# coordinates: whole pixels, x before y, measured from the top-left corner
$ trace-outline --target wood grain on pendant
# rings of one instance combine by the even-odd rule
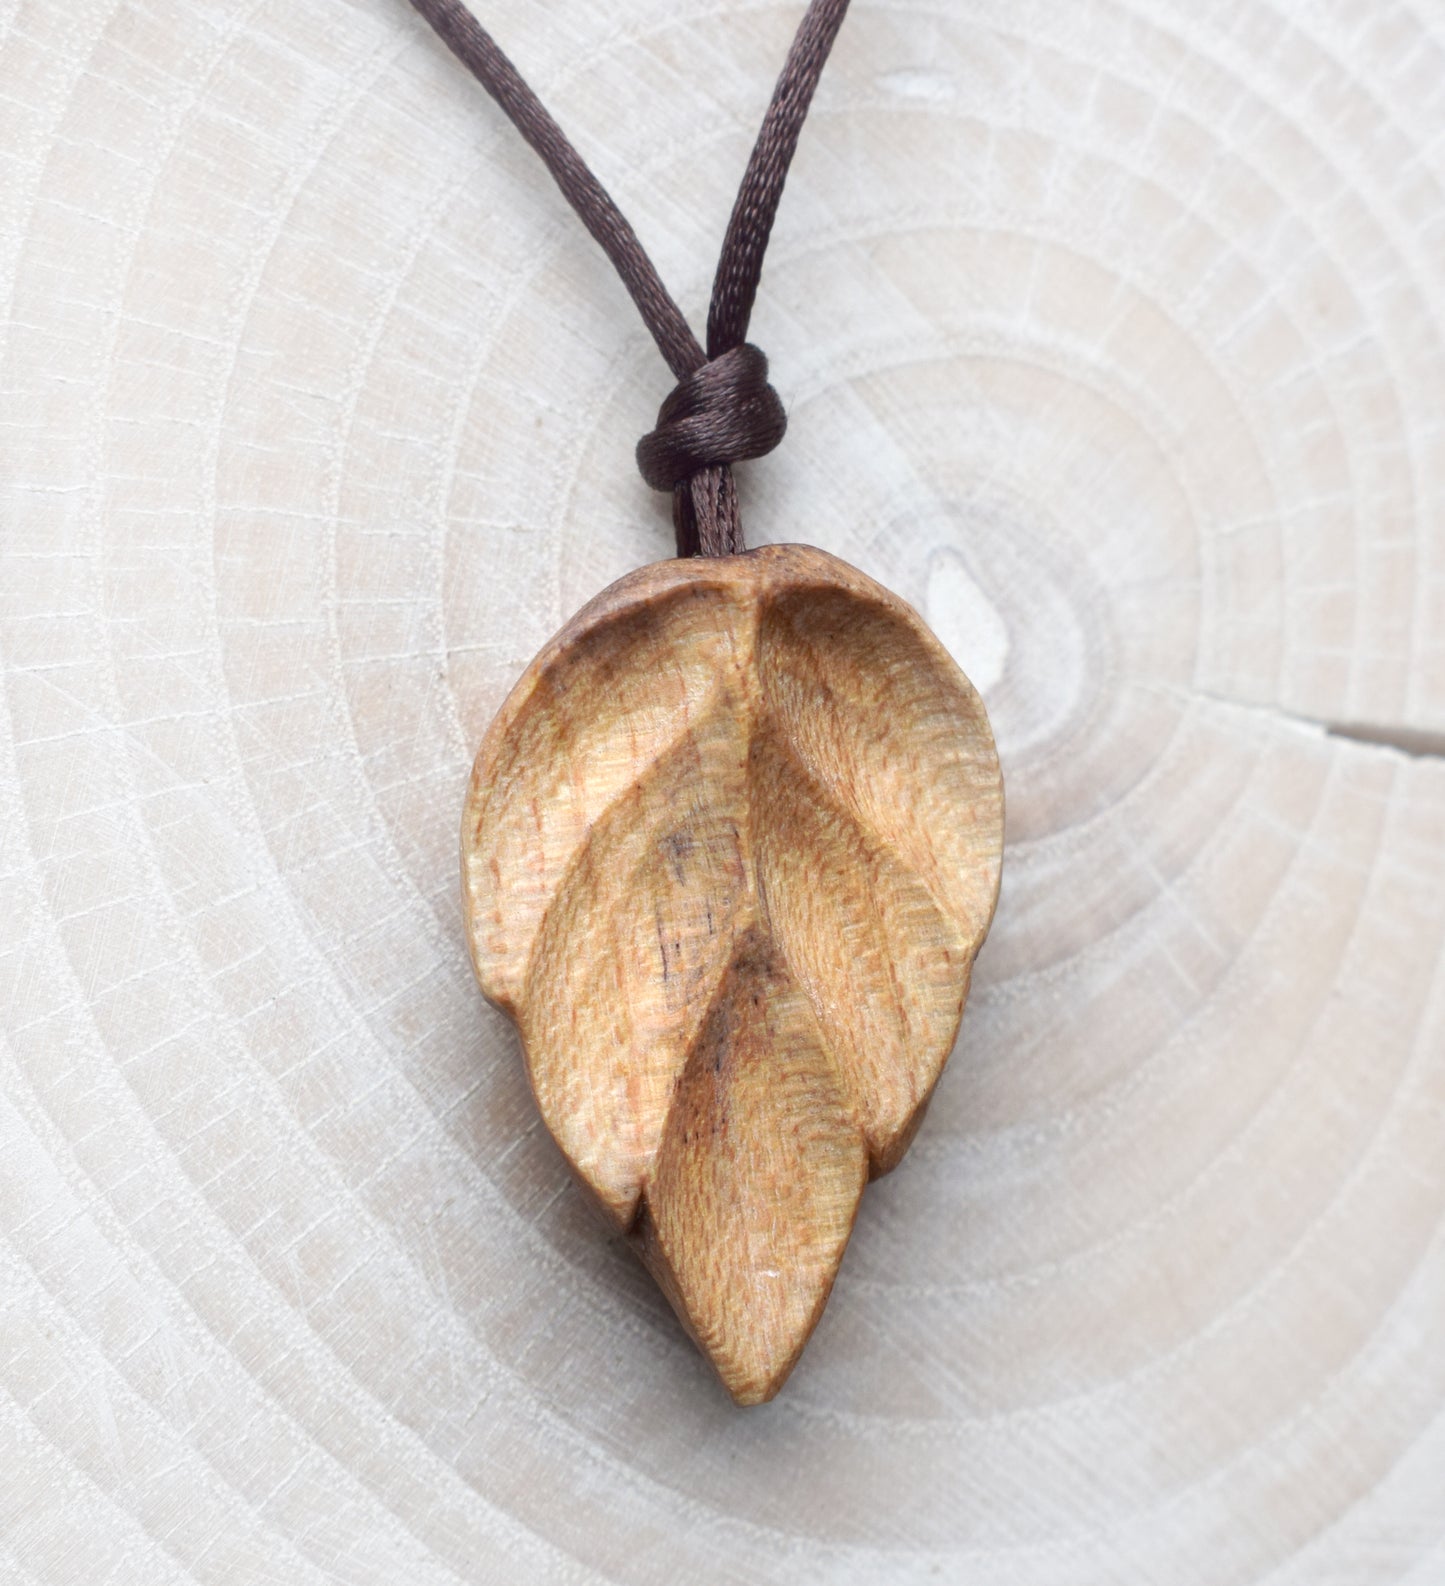
[[[956,1037],[973,963],[996,906],[1002,849],[1002,783],[992,735],[980,697],[911,607],[853,568],[815,548],[776,545],[726,559],[658,562],[619,580],[578,613],[534,660],[489,728],[473,769],[463,822],[464,895],[473,961],[484,993],[517,1022],[539,1111],[579,1178],[615,1226],[625,1231],[739,1404],[770,1399],[790,1373],[827,1300],[867,1177],[890,1170],[905,1152]]]

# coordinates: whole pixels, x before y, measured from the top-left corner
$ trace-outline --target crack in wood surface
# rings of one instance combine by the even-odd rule
[[[1401,726],[1341,721],[1326,721],[1321,724],[1330,736],[1379,748],[1389,749],[1411,758],[1433,760],[1445,759],[1445,731],[1432,731]]]
[[[1180,702],[1197,701],[1238,711],[1263,723],[1271,722],[1330,738],[1419,760],[1445,760],[1445,731],[1410,727],[1397,723],[1357,721],[1316,717],[1279,705],[1233,698],[1204,690],[1169,687],[1163,691]]]

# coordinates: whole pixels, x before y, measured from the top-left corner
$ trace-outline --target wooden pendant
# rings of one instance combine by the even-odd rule
[[[813,547],[772,545],[730,558],[662,561],[620,579],[575,616],[533,661],[499,712],[478,753],[466,802],[462,842],[465,905],[473,962],[484,993],[517,1022],[539,1111],[581,1182],[617,1229],[624,1230],[739,1404],[770,1399],[791,1371],[828,1298],[867,1177],[893,1168],[908,1146],[956,1036],[973,962],[997,902],[1002,848],[1002,784],[993,738],[980,697],[912,608],[852,567]]]

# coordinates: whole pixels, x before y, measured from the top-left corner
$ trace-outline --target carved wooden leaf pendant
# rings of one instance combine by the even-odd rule
[[[584,608],[533,661],[492,724],[476,759],[463,822],[464,893],[473,961],[484,993],[517,1021],[540,1113],[578,1175],[616,1227],[626,1232],[738,1402],[762,1402],[780,1388],[819,1317],[837,1271],[867,1176],[889,1170],[905,1151],[956,1036],[971,969],[998,897],[1003,793],[994,742],[979,695],[911,608],[852,567],[814,548],[771,545],[736,557],[659,562],[621,579]]]

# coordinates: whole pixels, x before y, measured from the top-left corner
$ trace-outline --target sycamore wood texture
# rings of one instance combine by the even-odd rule
[[[565,620],[620,576],[671,553],[669,510],[630,464],[670,382],[623,289],[514,131],[402,0],[0,0],[0,1582],[53,1586],[1441,1586],[1445,1556],[1445,3],[1425,0],[853,0],[789,176],[752,325],[790,415],[785,444],[737,472],[749,544],[806,538],[913,605],[981,694],[1007,778],[1007,852],[997,913],[974,968],[960,1046],[900,1169],[868,1185],[830,1301],[783,1393],[738,1413],[623,1235],[604,1232],[536,1111],[513,1023],[478,995],[458,884],[458,804],[477,746],[523,670]],[[476,0],[476,7],[614,193],[696,326],[749,146],[804,0]]]
[[[973,963],[998,899],[1003,833],[1002,781],[992,734],[979,695],[912,609],[854,568],[815,548],[780,544],[733,557],[655,563],[617,581],[571,620],[526,670],[477,753],[461,827],[464,899],[474,965],[484,993],[518,1023],[536,1103],[573,1170],[617,1230],[626,1232],[737,1403],[769,1400],[789,1374],[827,1301],[867,1177],[891,1170],[907,1148],[956,1037]]]

